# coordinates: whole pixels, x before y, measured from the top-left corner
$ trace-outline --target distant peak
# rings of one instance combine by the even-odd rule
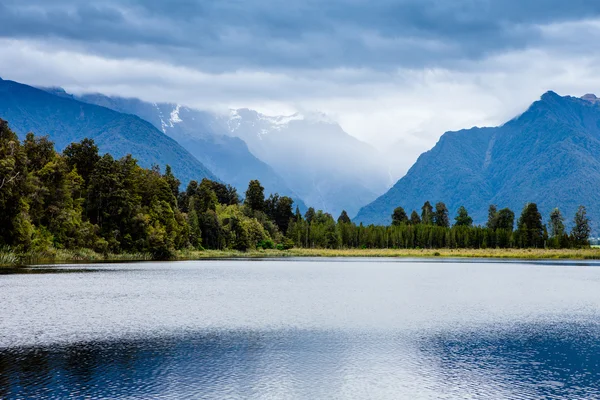
[[[581,99],[594,103],[600,102],[600,100],[595,94],[589,93],[581,97]]]
[[[541,99],[544,100],[548,100],[560,98],[561,96],[559,95],[555,92],[551,90],[549,90],[541,96]]]

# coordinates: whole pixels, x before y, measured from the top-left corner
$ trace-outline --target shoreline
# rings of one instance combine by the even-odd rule
[[[499,259],[552,260],[600,260],[600,248],[572,249],[339,249],[299,249],[284,250],[254,250],[246,252],[231,250],[176,251],[176,258],[170,261],[183,261],[217,259],[241,259],[322,257],[341,258],[466,258]],[[29,253],[22,255],[6,252],[0,252],[0,267],[10,268],[36,265],[66,263],[134,262],[147,261],[153,261],[151,255],[146,253],[128,254],[102,254],[86,249],[72,251],[68,250],[54,250],[49,252],[35,253]]]

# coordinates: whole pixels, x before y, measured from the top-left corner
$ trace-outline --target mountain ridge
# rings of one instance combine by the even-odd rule
[[[518,215],[526,202],[537,202],[546,222],[551,209],[559,207],[569,224],[578,205],[586,205],[591,218],[593,231],[598,232],[600,225],[600,201],[596,200],[592,188],[600,186],[600,105],[594,101],[570,96],[561,96],[549,90],[537,101],[530,105],[525,112],[497,127],[474,128],[453,132],[446,132],[432,149],[422,154],[408,172],[389,191],[361,209],[355,220],[365,223],[389,223],[393,207],[402,206],[409,212],[413,209],[419,211],[424,201],[444,201],[453,215],[461,205],[465,206],[477,223],[484,224],[487,218],[487,209],[490,204],[511,208]]]
[[[247,145],[242,139],[222,134],[226,128],[214,115],[208,112],[191,108],[175,103],[151,103],[135,98],[127,98],[116,96],[108,96],[98,93],[73,96],[78,100],[88,103],[103,106],[124,113],[135,115],[147,121],[180,144],[218,176],[221,180],[234,186],[242,195],[247,188],[250,180],[258,179],[265,188],[265,193],[276,193],[292,197],[301,210],[306,210],[306,206],[303,201],[284,181],[271,166],[261,160],[251,153]],[[57,90],[66,94],[62,88],[49,90]]]
[[[111,153],[116,159],[131,153],[143,167],[149,167],[153,164],[159,164],[163,169],[167,163],[172,167],[174,173],[184,181],[203,178],[218,179],[212,172],[173,139],[163,134],[148,122],[134,115],[124,114],[99,106],[81,102],[69,97],[59,96],[31,86],[3,79],[0,83],[0,117],[8,121],[11,128],[22,138],[30,131],[39,136],[48,135],[60,152],[71,143],[87,138],[94,139],[101,152]]]

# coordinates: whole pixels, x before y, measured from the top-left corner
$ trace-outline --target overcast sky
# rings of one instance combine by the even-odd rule
[[[547,90],[580,96],[588,92],[600,92],[600,0],[255,0],[95,0],[92,5],[88,0],[0,0],[0,76],[30,84],[62,86],[73,92],[93,91],[136,97],[153,101],[168,101],[217,110],[247,106],[271,115],[306,110],[322,111],[339,121],[348,133],[386,150],[392,142],[403,143],[394,150],[410,165],[419,153],[433,146],[443,131],[486,125],[498,125],[522,111]]]

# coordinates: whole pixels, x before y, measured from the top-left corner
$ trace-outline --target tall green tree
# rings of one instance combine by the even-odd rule
[[[461,206],[458,210],[457,215],[455,218],[455,226],[464,226],[471,227],[473,223],[473,219],[469,216],[467,211],[465,207]]]
[[[264,188],[258,180],[251,180],[245,195],[245,203],[251,210],[258,211],[264,211],[265,201]]]
[[[498,224],[499,214],[496,205],[490,205],[488,211],[488,219],[486,225],[486,227],[492,230],[494,230],[498,229]]]
[[[316,213],[314,208],[313,207],[309,207],[305,214],[305,218],[309,225],[311,223],[315,217]]]
[[[562,214],[558,208],[555,208],[550,215],[550,233],[551,237],[556,238],[561,237],[565,232],[564,218]]]
[[[435,208],[434,219],[434,223],[436,226],[445,227],[449,227],[449,214],[448,210],[446,206],[443,202],[437,202]]]
[[[433,207],[430,203],[429,201],[426,201],[422,207],[421,218],[421,223],[425,225],[432,225],[434,221],[434,216]]]
[[[408,217],[405,211],[402,207],[398,206],[400,207],[395,208],[392,214],[392,225],[397,226],[403,224],[407,224],[408,222]]]
[[[26,200],[29,190],[27,183],[28,169],[28,163],[26,151],[20,143],[15,133],[10,130],[7,122],[0,118],[0,244],[28,246],[33,232],[33,227],[30,222],[28,213],[29,207]]]
[[[89,184],[89,180],[96,164],[100,159],[98,148],[93,139],[86,138],[78,143],[72,143],[64,149],[63,154],[70,169],[76,168],[79,175],[83,178],[85,187]]]
[[[514,212],[508,208],[504,208],[499,211],[498,212],[495,219],[495,229],[500,229],[512,232],[514,228],[514,224],[515,216]]]
[[[351,219],[350,218],[345,210],[342,210],[341,214],[340,215],[337,220],[338,224],[349,224],[351,223]]]
[[[589,224],[589,219],[587,216],[587,209],[583,206],[579,206],[574,218],[572,231],[571,234],[572,238],[575,245],[581,247],[585,247],[589,246],[589,237],[591,230]]]
[[[542,217],[535,203],[528,203],[524,208],[518,222],[518,231],[521,247],[533,247],[540,248],[544,246],[544,227],[542,221]]]
[[[419,215],[416,210],[413,210],[411,214],[410,220],[410,224],[413,225],[417,225],[421,224],[421,219],[419,216]]]

